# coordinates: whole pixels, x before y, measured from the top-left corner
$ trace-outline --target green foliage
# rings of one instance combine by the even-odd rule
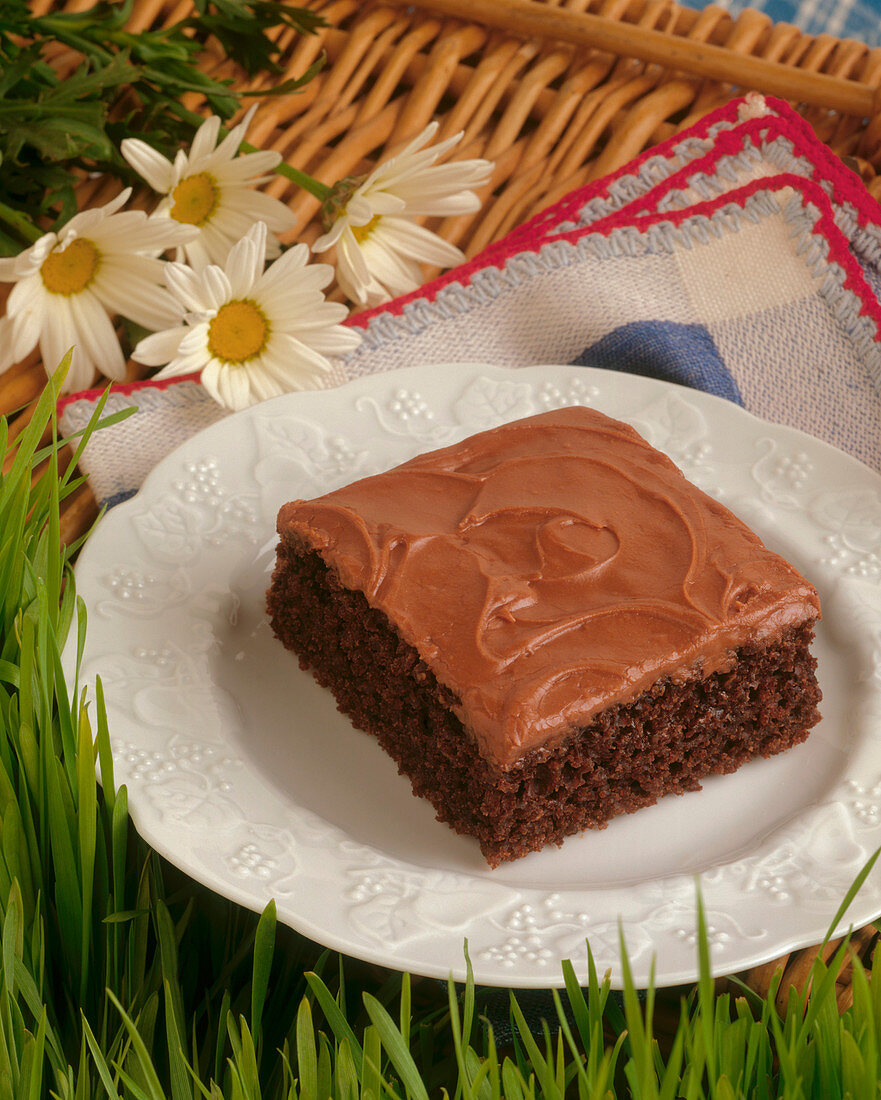
[[[218,80],[202,71],[195,62],[209,35],[252,76],[258,72],[281,73],[278,43],[266,32],[276,27],[289,27],[300,33],[311,33],[324,22],[313,13],[273,0],[194,0],[195,14],[166,27],[132,33],[125,29],[135,1],[99,2],[85,11],[62,11],[33,16],[27,0],[2,0],[0,14],[0,254],[13,255],[47,229],[60,227],[76,211],[74,166],[106,172],[127,180],[134,177],[117,150],[124,137],[140,133],[169,158],[190,139],[202,118],[183,105],[182,98],[195,92],[220,118],[227,119],[239,108],[239,96],[228,80]],[[48,59],[61,47],[67,47],[81,59],[75,71],[61,78]],[[264,94],[288,94],[301,88],[317,72],[317,64],[298,78],[279,81]]]
[[[448,1097],[452,1100],[607,1100],[627,1096],[645,1100],[759,1098],[870,1098],[881,1094],[881,952],[876,952],[869,972],[853,957],[853,1007],[838,1013],[835,975],[850,949],[846,939],[826,964],[818,957],[805,990],[790,989],[783,1014],[775,1009],[776,981],[769,998],[715,993],[703,912],[698,898],[699,981],[681,1002],[679,1030],[663,1046],[655,1032],[655,990],[636,992],[622,941],[623,995],[615,995],[589,955],[588,983],[582,988],[570,963],[563,963],[564,989],[553,993],[555,1011],[539,1027],[529,1025],[514,993],[510,996],[511,1041],[497,1042],[469,968],[464,986],[419,981],[341,960],[277,924],[274,904],[257,917],[201,888],[162,862],[130,827],[125,787],[116,789],[101,685],[65,684],[60,655],[68,640],[81,659],[87,622],[59,530],[59,505],[78,484],[73,462],[61,469],[54,431],[54,403],[64,364],[13,448],[14,457],[0,478],[0,1100],[123,1098],[129,1100],[323,1100]],[[82,438],[113,421],[100,405]],[[867,864],[832,923],[835,927],[875,859]],[[5,450],[9,425],[0,418],[0,450]],[[53,442],[39,444],[48,425]]]

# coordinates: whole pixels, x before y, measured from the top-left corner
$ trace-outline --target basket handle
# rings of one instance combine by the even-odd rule
[[[519,37],[553,39],[658,64],[667,68],[730,83],[797,102],[830,108],[848,115],[868,117],[874,113],[879,99],[878,90],[861,82],[821,73],[809,72],[792,66],[633,24],[593,14],[560,8],[533,0],[420,0],[419,6],[441,14],[501,29]],[[391,0],[392,3],[408,3],[412,0]]]

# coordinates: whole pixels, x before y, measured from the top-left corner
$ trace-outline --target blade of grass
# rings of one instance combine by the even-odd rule
[[[260,917],[255,934],[253,953],[253,972],[251,992],[251,1029],[259,1045],[263,1010],[269,985],[275,941],[277,919],[275,901],[270,900]]]
[[[54,414],[57,399],[56,395],[61,392],[62,386],[72,360],[72,351],[68,351],[49,383],[41,393],[34,407],[30,421],[18,438],[15,456],[7,474],[0,483],[0,515],[2,515],[7,503],[7,487],[17,487],[25,481],[30,482],[32,469],[35,464],[34,457],[44,431]]]
[[[296,1042],[297,1073],[302,1096],[318,1099],[318,1056],[311,1010],[308,998],[302,997],[297,1014]]]
[[[108,1097],[117,1100],[118,1096],[116,1085],[102,1050],[90,1026],[85,1014],[81,1014],[83,1032],[97,1072],[100,1080]]]
[[[465,1100],[473,1100],[470,1075],[465,1059],[462,1029],[459,1013],[459,1001],[455,983],[451,976],[447,982],[449,1013],[449,1024],[452,1037],[456,1063],[458,1067],[458,1083],[454,1094],[456,1098],[464,1096]]]
[[[549,1100],[563,1100],[557,1087],[553,1063],[549,1064],[546,1058],[542,1054],[531,1032],[516,998],[512,993],[510,998],[511,1010],[515,1020],[519,1036],[528,1056],[531,1067],[542,1091],[542,1095]]]
[[[338,1042],[347,1040],[357,1075],[360,1079],[362,1071],[361,1062],[363,1054],[362,1049],[347,1019],[325,984],[315,972],[306,972],[305,977],[310,990],[321,1008],[332,1031]]]
[[[126,1082],[129,1088],[152,1100],[167,1100],[147,1045],[136,1024],[125,1010],[115,993],[108,989],[107,995],[121,1017],[148,1091],[145,1095],[138,1087],[133,1078],[126,1074]]]
[[[881,848],[878,848],[867,860],[855,878],[851,886],[847,892],[829,926],[820,947],[825,947],[832,938],[846,913],[881,854]]]
[[[380,1040],[406,1091],[407,1095],[415,1100],[428,1100],[428,1095],[420,1074],[401,1034],[386,1010],[378,1000],[366,991],[362,997],[365,1008],[370,1019],[379,1034]]]
[[[714,1006],[715,996],[710,955],[710,944],[703,901],[699,886],[696,882],[697,916],[698,982],[697,1008],[703,1043],[703,1054],[706,1064],[706,1070],[710,1096],[715,1098],[718,1075],[717,1053],[715,1043],[715,1021]]]
[[[654,1098],[657,1094],[657,1084],[655,1076],[651,1029],[651,998],[654,985],[654,959],[652,962],[645,1011],[641,1006],[633,976],[623,932],[623,927],[619,922],[619,951],[622,969],[624,1012],[631,1058],[630,1065],[630,1080],[634,1095],[643,1098]]]
[[[78,829],[78,849],[79,865],[82,870],[81,894],[80,989],[80,1003],[85,1005],[91,976],[90,967],[93,947],[91,917],[93,906],[93,876],[97,839],[97,800],[93,747],[88,727],[81,723],[76,767],[78,784],[76,817]]]

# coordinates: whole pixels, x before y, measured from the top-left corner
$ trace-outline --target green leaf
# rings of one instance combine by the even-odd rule
[[[125,1010],[118,998],[113,991],[108,990],[107,995],[120,1014],[147,1088],[146,1096],[151,1100],[167,1100],[147,1045],[136,1024]],[[129,1087],[139,1092],[133,1078],[128,1077]]]
[[[63,767],[56,756],[50,754],[47,738],[43,750],[43,773],[48,811],[50,847],[55,876],[55,900],[62,936],[65,941],[69,965],[75,965],[78,974],[82,939],[82,903],[78,870],[79,862],[76,856],[73,835],[76,829],[69,790],[65,793],[65,777]]]
[[[834,935],[851,903],[856,896],[865,880],[871,872],[881,853],[881,848],[878,848],[865,863],[847,892],[829,926],[821,946],[825,946]]]
[[[698,1001],[699,1019],[704,1046],[703,1050],[712,1096],[718,1072],[714,1022],[714,988],[710,958],[710,951],[705,912],[699,886],[696,891],[697,907],[697,938],[699,975],[698,982]]]
[[[108,1096],[114,1098],[118,1096],[118,1092],[104,1054],[90,1026],[87,1018],[83,1013],[82,1018],[83,1033],[100,1079]]]
[[[386,1010],[378,1000],[366,991],[362,997],[365,1008],[370,1019],[377,1031],[381,1042],[405,1089],[408,1096],[414,1100],[428,1100],[428,1093],[403,1037]]]
[[[543,1056],[527,1024],[516,998],[512,993],[510,999],[511,1009],[516,1023],[519,1036],[528,1054],[532,1068],[542,1090],[542,1095],[549,1100],[564,1100],[559,1090],[554,1072],[552,1060]]]
[[[166,978],[164,982],[166,1039],[171,1089],[171,1100],[191,1100],[190,1076],[183,1050],[184,1039],[178,1019],[178,1014],[181,1010],[182,995],[179,986],[172,991],[171,979]]]
[[[80,725],[80,737],[76,761],[78,785],[76,814],[78,829],[78,853],[82,879],[81,886],[81,954],[80,1003],[86,1004],[90,972],[90,961],[93,947],[92,938],[91,916],[93,904],[93,887],[97,832],[97,809],[96,782],[92,742],[87,724]]]
[[[15,688],[19,688],[20,684],[20,671],[18,665],[10,661],[0,660],[0,681],[1,681]]]
[[[225,120],[241,107],[241,95],[228,80],[199,65],[198,56],[209,37],[250,73],[281,73],[278,28],[308,34],[324,22],[317,14],[266,0],[232,0],[198,5],[192,17],[129,33],[125,24],[132,3],[97,3],[85,11],[51,10],[38,16],[20,12],[9,18],[5,10],[18,0],[5,0],[0,23],[0,246],[7,256],[35,240],[44,228],[56,230],[76,211],[75,166],[108,172],[127,182],[140,182],[117,150],[122,139],[133,134],[148,134],[152,143],[170,160],[191,138],[203,118],[181,100],[194,96]],[[299,77],[276,81],[256,94],[292,94],[315,76],[320,60]],[[79,66],[62,80],[41,57],[63,50],[82,59]]]
[[[842,1093],[853,1097],[877,1095],[878,1089],[878,1080],[871,1063],[867,1064],[853,1035],[844,1029],[841,1034],[841,1067]]]
[[[505,1100],[526,1100],[531,1091],[516,1065],[507,1057],[503,1060],[501,1073],[503,1090]]]
[[[361,1075],[361,1091],[364,1096],[370,1095],[377,1098],[381,1096],[383,1085],[381,1070],[381,1044],[378,1030],[372,1025],[368,1025],[364,1028],[363,1037],[363,1059]],[[349,1052],[348,1042],[344,1039],[345,1049]]]
[[[275,901],[270,900],[260,917],[255,935],[253,955],[253,971],[251,995],[251,1029],[255,1037],[260,1035],[263,1010],[268,989],[274,948],[277,919]]]
[[[360,1100],[367,1100],[368,1092],[367,1087],[359,1089],[359,1083],[348,1041],[343,1040],[340,1044],[338,1050],[335,1071],[335,1078],[336,1088],[333,1094],[335,1100]],[[367,1062],[365,1054],[362,1064],[363,1073],[369,1074],[374,1068],[378,1076],[378,1068],[374,1065]],[[300,1093],[301,1100],[306,1100],[307,1095],[302,1089]]]
[[[301,1096],[319,1100],[318,1091],[318,1058],[311,1012],[308,1000],[305,996],[300,1003],[297,1015],[296,1036],[296,1046],[297,1068]]]
[[[2,970],[7,986],[5,992],[10,999],[14,999],[16,994],[15,981],[15,959],[21,957],[23,951],[22,904],[19,887],[15,883],[8,899],[2,927]]]
[[[310,990],[321,1008],[333,1033],[339,1042],[345,1041],[349,1043],[350,1053],[354,1063],[357,1076],[360,1078],[362,1071],[362,1048],[344,1014],[336,1002],[325,984],[315,972],[306,972],[305,977]]]

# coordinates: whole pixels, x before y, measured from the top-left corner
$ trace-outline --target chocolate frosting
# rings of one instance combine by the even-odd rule
[[[296,501],[281,507],[277,529],[282,537],[317,550],[346,587],[362,591],[460,701],[457,713],[489,759],[506,768],[531,750],[549,746],[611,704],[629,701],[664,676],[678,681],[730,667],[735,649],[748,640],[761,640],[819,615],[818,593],[790,564],[769,549],[730,511],[688,482],[674,464],[626,425],[590,409],[575,406],[510,423],[310,501]]]

